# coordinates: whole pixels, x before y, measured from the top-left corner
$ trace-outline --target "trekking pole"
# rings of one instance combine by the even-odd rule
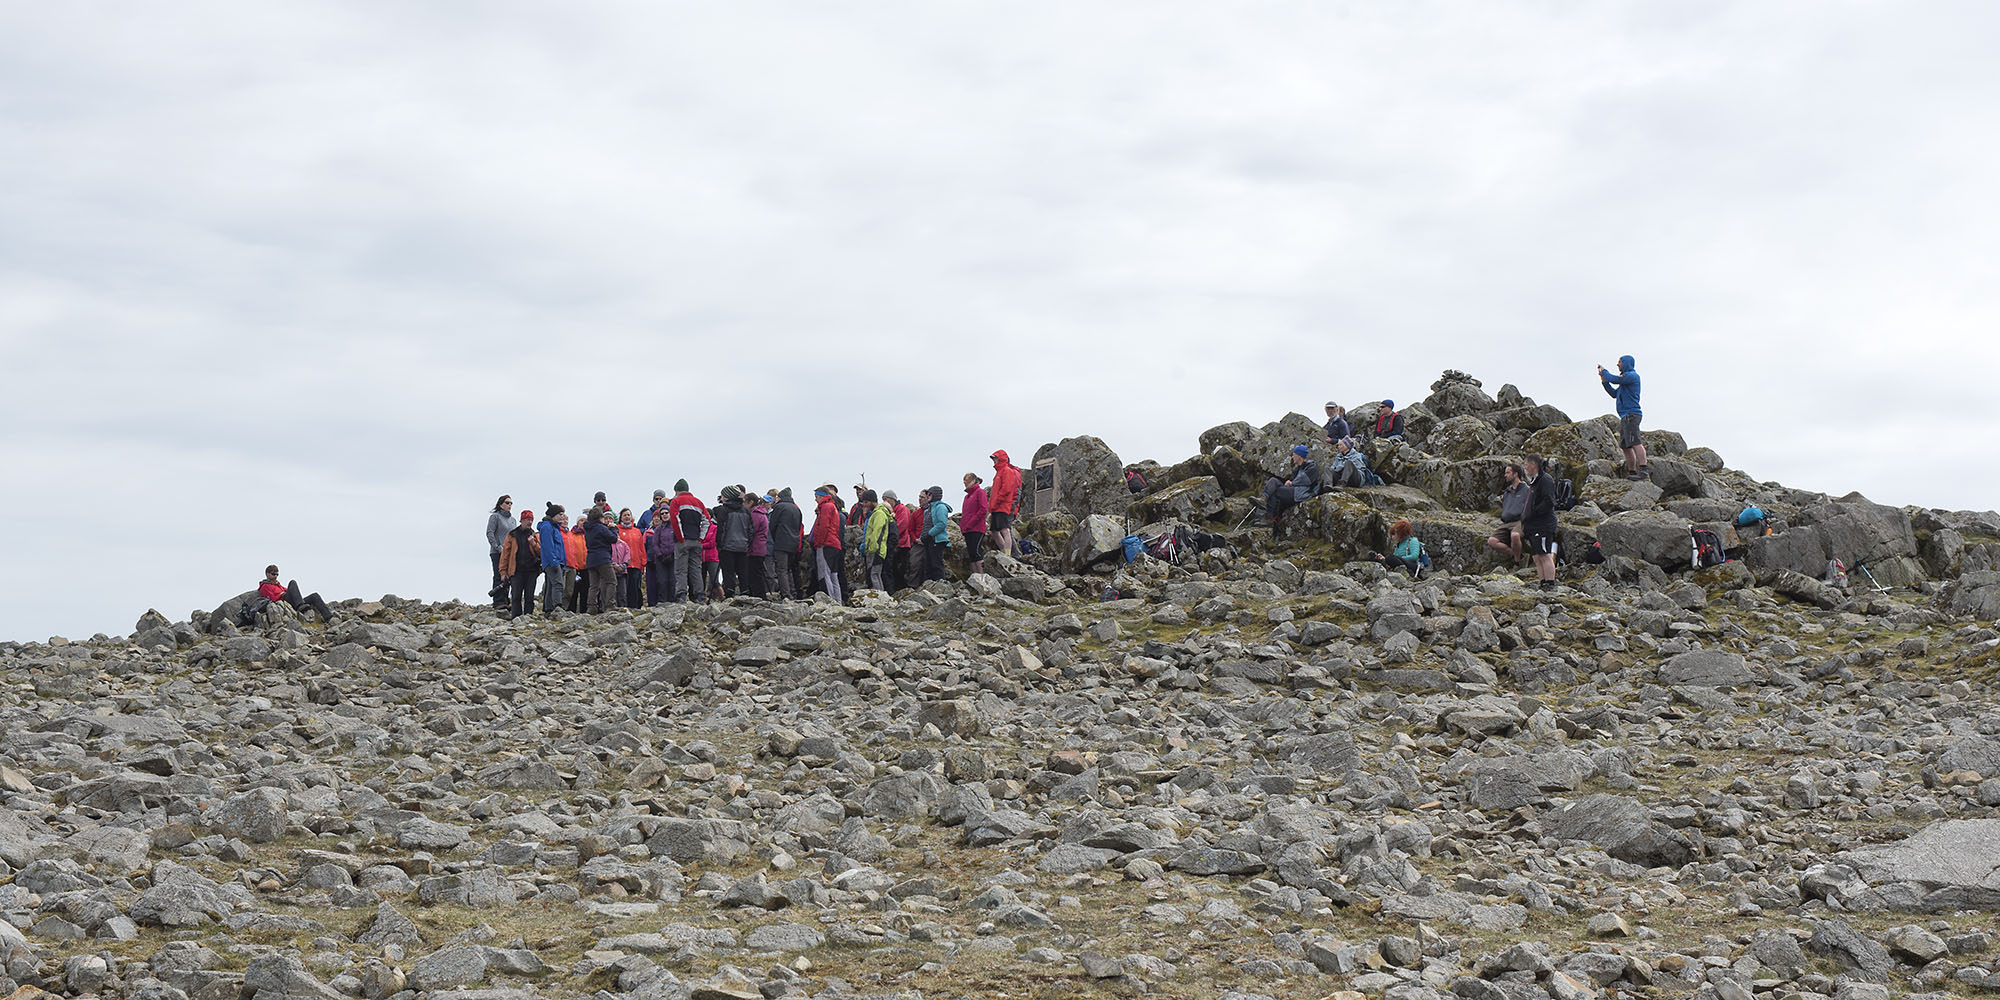
[[[1856,568],[1860,569],[1870,582],[1875,591],[1885,593],[1890,592],[1890,588],[1880,585],[1867,566],[1864,564],[1858,564]]]

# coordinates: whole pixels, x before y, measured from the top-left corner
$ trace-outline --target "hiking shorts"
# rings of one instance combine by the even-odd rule
[[[994,512],[988,514],[990,531],[995,532],[1008,530],[1012,526],[1014,519],[1014,515],[1010,513]]]
[[[1639,447],[1642,442],[1640,428],[1641,414],[1631,414],[1620,418],[1620,432],[1619,436],[1621,449],[1629,449]]]
[[[1499,524],[1490,537],[1504,545],[1511,545],[1514,533],[1522,531],[1521,523],[1513,520]]]
[[[1526,553],[1537,555],[1555,555],[1557,550],[1557,540],[1555,535],[1524,531],[1523,540],[1523,548]]]

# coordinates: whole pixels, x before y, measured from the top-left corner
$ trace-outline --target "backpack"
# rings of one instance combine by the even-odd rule
[[[1385,485],[1384,480],[1371,468],[1363,468],[1361,471],[1363,486],[1381,486]]]
[[[1146,544],[1144,539],[1136,535],[1129,535],[1122,538],[1122,547],[1124,560],[1129,563],[1144,557],[1146,553]]]
[[[1567,478],[1560,475],[1554,475],[1554,494],[1553,505],[1555,510],[1565,512],[1573,510],[1578,503],[1573,483]]]
[[[712,523],[710,517],[701,508],[689,504],[679,508],[675,512],[681,539],[689,541],[698,541],[706,538],[708,527]]]
[[[1137,469],[1126,470],[1124,476],[1129,492],[1136,495],[1144,492],[1148,487],[1147,481]]]
[[[1713,531],[1697,527],[1691,527],[1691,562],[1694,568],[1699,569],[1715,566],[1728,561],[1721,539]]]
[[[1606,560],[1602,552],[1600,543],[1594,541],[1584,550],[1582,556],[1584,563],[1595,565],[1603,564]]]

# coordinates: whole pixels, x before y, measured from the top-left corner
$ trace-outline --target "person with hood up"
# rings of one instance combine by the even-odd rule
[[[713,518],[713,510],[702,542],[703,576],[703,587],[709,601],[721,600],[723,593],[720,582],[721,553],[719,547],[719,523]],[[721,505],[722,495],[718,494],[716,504]]]
[[[600,506],[593,505],[584,526],[583,537],[586,549],[585,574],[588,579],[587,611],[591,614],[602,614],[614,604],[615,578],[613,562],[613,549],[618,540],[618,533],[606,521],[607,512]]]
[[[670,603],[683,599],[698,602],[704,599],[702,580],[702,541],[709,529],[711,520],[708,508],[690,492],[688,480],[680,479],[674,485],[675,493],[668,504],[668,519],[674,543],[672,560],[665,592]]]
[[[582,613],[587,604],[588,581],[585,572],[588,554],[585,533],[587,514],[570,526],[564,540],[569,579],[572,583],[565,591],[567,609],[574,613]]]
[[[747,588],[749,595],[760,600],[767,598],[767,565],[770,548],[770,535],[769,508],[772,498],[768,495],[753,498],[749,506],[750,528],[750,541],[746,564]]]
[[[815,567],[829,597],[837,604],[845,603],[842,584],[844,556],[841,534],[843,517],[834,497],[824,486],[815,491],[817,506],[811,539],[815,554]]]
[[[486,528],[492,572],[489,595],[495,608],[502,609],[508,607],[507,588],[510,584],[500,571],[499,558],[500,552],[506,538],[514,526],[511,495],[500,495],[490,513]]]
[[[872,503],[864,527],[864,552],[869,582],[874,589],[889,591],[892,576],[891,563],[895,551],[896,517],[893,505],[876,499],[876,495],[872,491],[865,497]]]
[[[538,527],[540,560],[544,578],[542,608],[544,615],[552,615],[564,606],[564,598],[570,587],[565,543],[567,518],[563,506],[550,502],[545,509],[545,516]]]
[[[1643,480],[1649,476],[1648,460],[1640,429],[1643,414],[1640,403],[1641,379],[1632,355],[1619,357],[1617,374],[1612,373],[1600,365],[1598,369],[1602,389],[1616,401],[1616,412],[1620,422],[1620,446],[1625,455],[1626,477],[1633,480]]]
[[[1293,467],[1290,476],[1282,480],[1274,475],[1268,479],[1263,494],[1264,506],[1273,534],[1277,533],[1281,517],[1289,508],[1319,494],[1321,482],[1319,468],[1309,457],[1309,448],[1304,444],[1293,446],[1290,458]]]
[[[721,568],[721,584],[725,597],[734,597],[747,591],[748,562],[752,531],[752,519],[741,492],[736,486],[729,486],[722,491],[720,504],[715,511],[717,526],[717,547]]]
[[[645,532],[637,526],[634,514],[628,507],[619,511],[618,533],[627,550],[625,568],[620,580],[618,604],[634,610],[643,607],[648,560]]]
[[[799,577],[801,569],[799,561],[805,545],[803,513],[795,502],[790,487],[778,491],[770,512],[773,575],[776,583],[776,597],[796,601],[802,593]]]
[[[988,519],[993,551],[1014,555],[1014,538],[1013,525],[1018,515],[1019,499],[1022,483],[1021,470],[1011,464],[1008,454],[1005,450],[997,450],[990,455],[994,470],[993,482],[989,492],[989,506]]]
[[[535,579],[540,570],[540,545],[531,511],[523,511],[517,526],[511,530],[503,543],[500,559],[500,568],[509,585],[509,599],[508,616],[514,618],[525,616],[533,610]]]
[[[942,499],[943,491],[941,486],[934,486],[926,489],[922,538],[924,545],[924,582],[944,579],[944,557],[948,544],[948,530],[951,508]]]
[[[989,498],[979,475],[968,472],[961,479],[965,491],[959,526],[965,541],[968,576],[983,573],[982,544],[986,536],[989,516]]]

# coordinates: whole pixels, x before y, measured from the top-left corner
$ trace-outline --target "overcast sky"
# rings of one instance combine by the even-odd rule
[[[328,596],[478,597],[489,581],[483,526],[495,495],[580,506],[597,488],[630,505],[684,475],[707,497],[723,484],[949,486],[997,446],[1024,457],[1046,440],[1094,432],[1129,460],[1186,458],[1205,426],[1387,396],[1409,403],[1449,366],[1586,416],[1609,411],[1592,369],[1638,355],[1649,426],[1677,429],[1761,479],[1925,507],[1994,508],[2000,173],[2000,4],[1968,3],[959,3],[4,4],[0,10],[0,328],[5,506],[18,527],[0,551],[0,639],[126,632],[148,606],[180,618],[250,587],[268,561]]]

